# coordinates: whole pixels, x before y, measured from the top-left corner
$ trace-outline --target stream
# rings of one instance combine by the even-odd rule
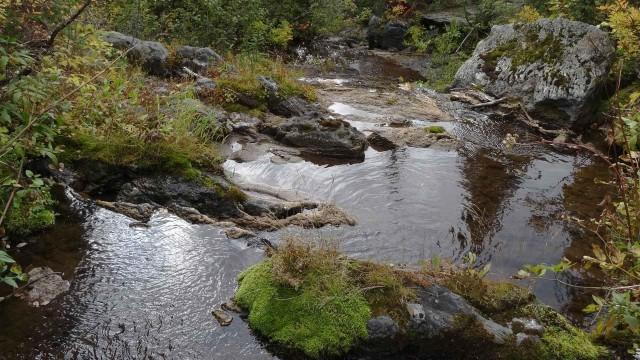
[[[535,143],[536,137],[509,121],[501,120],[453,106],[429,91],[409,92],[399,84],[420,79],[419,74],[371,54],[352,61],[347,71],[309,72],[302,80],[317,86],[321,105],[365,133],[398,121],[414,126],[440,125],[460,140],[460,147],[402,148],[381,152],[368,148],[364,162],[347,163],[315,158],[282,161],[269,151],[270,144],[254,144],[238,136],[228,139],[228,153],[247,152],[248,156],[232,157],[223,165],[228,177],[240,185],[278,189],[296,197],[334,203],[357,219],[357,226],[306,230],[291,228],[259,235],[276,242],[285,235],[335,240],[348,256],[397,264],[417,265],[436,256],[460,262],[469,251],[478,255],[479,265],[491,264],[490,278],[507,280],[526,264],[555,263],[565,257],[576,261],[589,252],[591,242],[559,217],[565,212],[593,217],[607,187],[593,183],[594,178],[608,179],[607,168],[585,154],[568,153]],[[237,273],[264,257],[262,250],[249,246],[245,240],[228,240],[221,229],[207,225],[192,225],[165,211],[156,212],[147,228],[131,227],[133,219],[75,200],[67,189],[68,203],[63,206],[59,223],[49,232],[29,241],[27,246],[16,251],[16,258],[24,265],[49,266],[71,281],[71,289],[46,307],[32,308],[13,298],[0,303],[0,359],[277,359],[263,342],[253,335],[245,322],[236,317],[229,327],[219,327],[210,310],[233,295]],[[549,279],[534,282],[524,281],[518,284],[530,287],[541,301],[560,310],[574,320],[582,322],[581,311],[591,296]],[[571,273],[562,277],[567,282],[588,283],[598,274]],[[506,133],[519,134],[519,144],[511,148],[502,143]],[[443,116],[442,107],[452,106]]]

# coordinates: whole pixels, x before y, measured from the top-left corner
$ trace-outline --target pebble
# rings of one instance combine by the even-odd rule
[[[223,310],[221,309],[213,309],[212,314],[221,326],[228,326],[232,323],[233,317]]]

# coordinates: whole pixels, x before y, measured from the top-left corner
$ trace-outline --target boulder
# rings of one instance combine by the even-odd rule
[[[267,95],[267,104],[269,111],[276,115],[286,117],[301,116],[316,110],[309,102],[299,97],[286,97],[281,94],[279,86],[275,80],[261,76],[258,79],[262,85]]]
[[[367,145],[366,136],[345,121],[338,119],[321,117],[317,113],[307,116],[295,117],[278,124],[270,123],[261,124],[260,131],[287,145],[299,148],[304,153],[335,158],[363,159]]]
[[[384,24],[381,19],[375,16],[373,16],[370,21],[367,31],[367,38],[370,48],[378,48],[386,50],[401,50],[405,48],[404,42],[404,38],[408,30],[408,26],[404,23],[400,21],[392,21]]]
[[[570,128],[578,130],[590,124],[593,118],[593,110],[597,103],[596,99],[603,84],[606,80],[612,63],[615,49],[612,41],[606,33],[594,26],[561,18],[555,19],[543,19],[531,24],[513,24],[494,26],[489,36],[478,44],[471,58],[464,63],[456,74],[454,87],[471,87],[480,86],[488,93],[497,97],[513,97],[519,99],[530,114],[543,121],[546,125],[557,128]]]
[[[180,67],[186,67],[198,73],[202,73],[208,68],[222,62],[223,58],[213,50],[207,47],[202,48],[189,46],[179,46],[175,52],[179,62]]]
[[[129,60],[138,64],[151,75],[162,76],[168,76],[172,73],[169,64],[169,51],[159,42],[141,40],[133,37],[116,32],[109,32],[104,35],[103,39],[114,47],[123,50],[129,50],[128,56]]]

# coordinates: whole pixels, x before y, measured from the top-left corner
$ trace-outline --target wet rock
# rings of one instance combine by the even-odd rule
[[[472,56],[457,72],[454,87],[470,87],[481,86],[486,92],[499,98],[506,97],[514,97],[522,101],[528,112],[546,122],[548,126],[563,128],[584,129],[593,119],[593,108],[599,104],[596,100],[603,84],[606,80],[612,63],[615,50],[611,39],[605,32],[591,25],[562,18],[555,19],[543,19],[531,24],[494,26],[489,36],[478,44]]]
[[[172,207],[193,208],[205,215],[217,218],[229,218],[241,215],[237,208],[237,202],[232,198],[225,196],[225,192],[230,185],[221,178],[210,177],[215,186],[207,186],[199,182],[189,180],[179,176],[167,175],[159,175],[157,176],[142,176],[123,185],[117,196],[118,201],[138,204],[143,203],[156,204],[166,207]]]
[[[169,64],[169,51],[159,42],[141,40],[133,37],[116,32],[108,32],[103,37],[105,41],[109,43],[114,47],[121,50],[129,50],[127,55],[129,60],[138,64],[151,75],[164,76],[168,76],[172,73]]]
[[[225,233],[228,238],[233,239],[251,238],[256,236],[257,235],[253,232],[243,229],[236,227],[232,227],[230,228],[225,230]]]
[[[366,138],[362,133],[343,120],[319,117],[315,115],[292,118],[279,124],[269,123],[265,123],[261,128],[262,132],[271,136],[276,140],[288,145],[300,148],[303,153],[326,156],[336,158],[352,158],[363,159],[365,150],[367,145]]]
[[[240,314],[243,313],[242,309],[237,305],[233,299],[229,299],[224,303],[221,306],[222,309],[226,311],[232,312]]]
[[[287,98],[280,94],[279,87],[276,81],[270,78],[260,76],[258,79],[267,93],[267,105],[270,111],[271,112],[276,115],[286,117],[301,116],[316,110],[314,106],[305,100],[296,96]]]
[[[367,32],[367,38],[370,48],[378,48],[386,50],[401,50],[405,48],[404,42],[404,38],[408,30],[408,26],[404,23],[399,21],[392,21],[384,24],[381,19],[374,15],[370,20]]]
[[[68,281],[63,279],[60,274],[47,267],[40,267],[32,269],[28,272],[29,280],[29,285],[19,290],[16,294],[17,297],[22,299],[28,303],[31,306],[35,307],[44,306],[48,304],[59,295],[69,290],[70,284]]]
[[[213,309],[212,314],[221,326],[229,326],[232,322],[233,321],[233,317],[222,309]]]
[[[475,320],[485,331],[493,342],[497,344],[504,344],[513,333],[510,329],[496,323],[492,320],[483,317],[479,311],[471,305],[462,297],[439,285],[434,285],[418,291],[419,304],[422,306],[424,317],[411,318],[409,328],[412,333],[419,338],[433,339],[448,333],[459,331],[464,331],[464,329],[458,329],[459,324],[455,320],[460,316],[464,316]]]
[[[186,67],[198,73],[202,74],[205,70],[222,62],[223,62],[223,58],[212,49],[207,47],[202,48],[189,46],[180,46],[175,51],[180,67]]]
[[[126,202],[110,202],[98,200],[96,202],[97,205],[118,213],[122,214],[138,221],[142,223],[147,223],[150,219],[153,214],[159,207],[146,203],[135,204]]]
[[[348,225],[352,226],[356,224],[356,220],[343,210],[332,204],[319,204],[315,209],[307,210],[282,218],[278,218],[271,216],[252,216],[248,215],[242,218],[232,220],[240,226],[251,229],[272,231],[289,226],[296,226],[307,229],[312,228],[320,228],[326,226],[333,226]]]
[[[367,141],[370,146],[377,151],[381,151],[380,152],[393,150],[397,148],[397,145],[392,141],[377,132],[373,132],[367,137]]]
[[[430,132],[425,128],[416,127],[414,128],[401,128],[382,130],[378,133],[379,137],[385,139],[393,144],[397,147],[406,146],[421,148],[428,148],[435,145],[438,145],[444,148],[454,148],[458,143],[449,133],[434,133]]]
[[[511,328],[514,333],[523,333],[529,335],[533,335],[542,336],[545,330],[544,326],[540,324],[537,320],[533,319],[518,318],[514,318],[511,322]]]

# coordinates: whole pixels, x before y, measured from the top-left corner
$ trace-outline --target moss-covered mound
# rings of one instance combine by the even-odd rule
[[[248,322],[253,329],[275,343],[300,352],[314,358],[341,355],[360,345],[363,351],[369,351],[380,344],[404,343],[397,351],[408,351],[425,358],[449,356],[463,359],[471,348],[480,359],[597,360],[605,354],[604,349],[594,344],[588,334],[575,327],[561,315],[547,307],[533,302],[533,297],[528,290],[512,284],[487,281],[479,271],[448,266],[410,270],[402,270],[386,265],[348,259],[332,247],[312,245],[296,240],[286,240],[279,249],[270,252],[270,257],[239,275],[239,286],[234,301],[249,313]],[[479,311],[459,315],[460,323],[438,335],[425,338],[415,332],[416,321],[407,310],[407,303],[423,304],[425,312],[444,311],[423,298],[424,294],[419,289],[429,289],[433,284],[438,284],[461,296]],[[539,340],[517,345],[516,334],[507,335],[505,343],[496,343],[478,318],[479,314],[498,323],[493,326],[509,327],[513,318],[535,319],[544,326],[544,332]],[[390,334],[388,339],[377,339],[375,345],[370,342],[367,325],[370,320],[384,315],[392,318],[400,332]]]

